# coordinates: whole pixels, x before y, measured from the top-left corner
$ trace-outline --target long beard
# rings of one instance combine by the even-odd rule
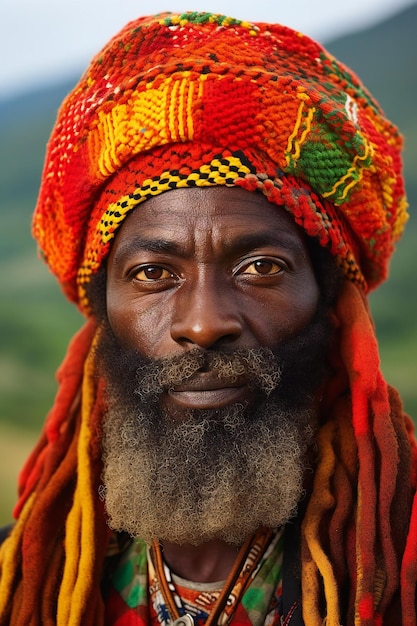
[[[303,493],[303,480],[308,467],[317,421],[317,405],[314,392],[323,378],[325,370],[324,348],[328,345],[329,325],[321,315],[299,336],[280,345],[275,352],[267,349],[229,351],[224,353],[195,350],[181,357],[152,361],[120,346],[107,324],[98,351],[100,368],[107,381],[107,410],[103,427],[103,489],[109,524],[114,530],[125,531],[150,543],[154,540],[198,544],[214,538],[238,545],[260,526],[279,527],[294,516]],[[202,411],[181,411],[181,415],[173,415],[164,409],[163,394],[201,369],[214,369],[222,376],[240,375],[243,367],[253,381],[253,399],[245,404],[235,404],[218,410]]]

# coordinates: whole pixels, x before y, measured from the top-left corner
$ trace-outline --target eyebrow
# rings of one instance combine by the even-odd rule
[[[114,259],[116,261],[122,260],[129,256],[139,252],[147,252],[162,253],[179,256],[187,256],[182,245],[175,242],[159,238],[155,239],[143,239],[137,238],[121,245],[116,251]]]
[[[268,231],[261,231],[261,232],[242,234],[232,238],[223,242],[223,247],[226,254],[231,253],[241,254],[248,251],[267,246],[284,248],[289,251],[304,252],[303,240],[290,233],[281,231],[276,233]],[[114,260],[118,261],[138,252],[152,252],[158,254],[167,254],[184,258],[188,258],[193,254],[186,249],[182,242],[178,242],[167,239],[157,238],[140,238],[138,237],[120,246],[115,254]]]
[[[260,232],[251,233],[241,235],[234,238],[230,242],[226,242],[225,248],[240,252],[248,251],[267,246],[284,248],[289,251],[293,250],[303,252],[304,250],[303,240],[300,238],[289,232],[281,232],[262,231]]]

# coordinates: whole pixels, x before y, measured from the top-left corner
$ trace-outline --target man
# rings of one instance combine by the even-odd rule
[[[143,18],[126,26],[95,59],[63,105],[50,141],[33,228],[44,256],[69,298],[87,315],[87,323],[73,341],[59,374],[60,388],[40,441],[22,472],[15,524],[1,549],[0,624],[116,625],[139,624],[415,624],[417,517],[415,497],[417,460],[411,422],[404,416],[397,393],[383,381],[366,294],[386,277],[389,258],[407,218],[400,158],[401,138],[356,77],[313,41],[282,26],[247,23],[222,16],[190,13]]]

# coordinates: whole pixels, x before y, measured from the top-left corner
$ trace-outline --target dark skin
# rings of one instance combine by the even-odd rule
[[[109,256],[106,294],[108,320],[120,343],[152,358],[172,356],[197,347],[208,350],[272,346],[300,332],[310,321],[317,307],[319,291],[303,233],[284,209],[271,204],[263,195],[238,188],[210,187],[174,190],[149,199],[129,216],[120,228]],[[163,543],[164,556],[169,566],[181,577],[198,582],[225,580],[236,558],[237,548],[215,539],[198,546]],[[251,393],[243,375],[233,387],[225,386],[203,371],[182,386],[167,393],[163,400],[166,408],[179,420],[185,408],[216,408],[245,399]]]

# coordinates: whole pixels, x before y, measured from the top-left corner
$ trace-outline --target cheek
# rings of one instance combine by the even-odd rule
[[[169,334],[169,318],[166,307],[161,306],[160,302],[152,304],[149,298],[145,307],[143,300],[124,297],[115,293],[111,295],[107,294],[107,314],[109,323],[118,341],[125,347],[137,350],[145,357],[156,358],[163,355],[162,345],[166,341],[167,333]]]
[[[297,295],[294,299],[294,322],[297,326],[297,330],[300,330],[309,323],[316,311],[319,303],[320,295],[320,290],[312,270],[308,270],[308,280],[304,280],[301,285],[298,286]]]
[[[313,274],[310,280],[304,282],[302,286],[299,287],[297,295],[294,300],[292,315],[292,324],[293,322],[295,332],[301,331],[311,320],[317,310],[319,302],[320,294],[319,288],[314,276]]]
[[[299,281],[284,293],[274,292],[256,301],[253,307],[252,324],[257,327],[257,333],[258,337],[262,336],[262,344],[272,346],[295,335],[306,327],[316,312],[319,301],[319,288],[314,278],[308,281]]]

